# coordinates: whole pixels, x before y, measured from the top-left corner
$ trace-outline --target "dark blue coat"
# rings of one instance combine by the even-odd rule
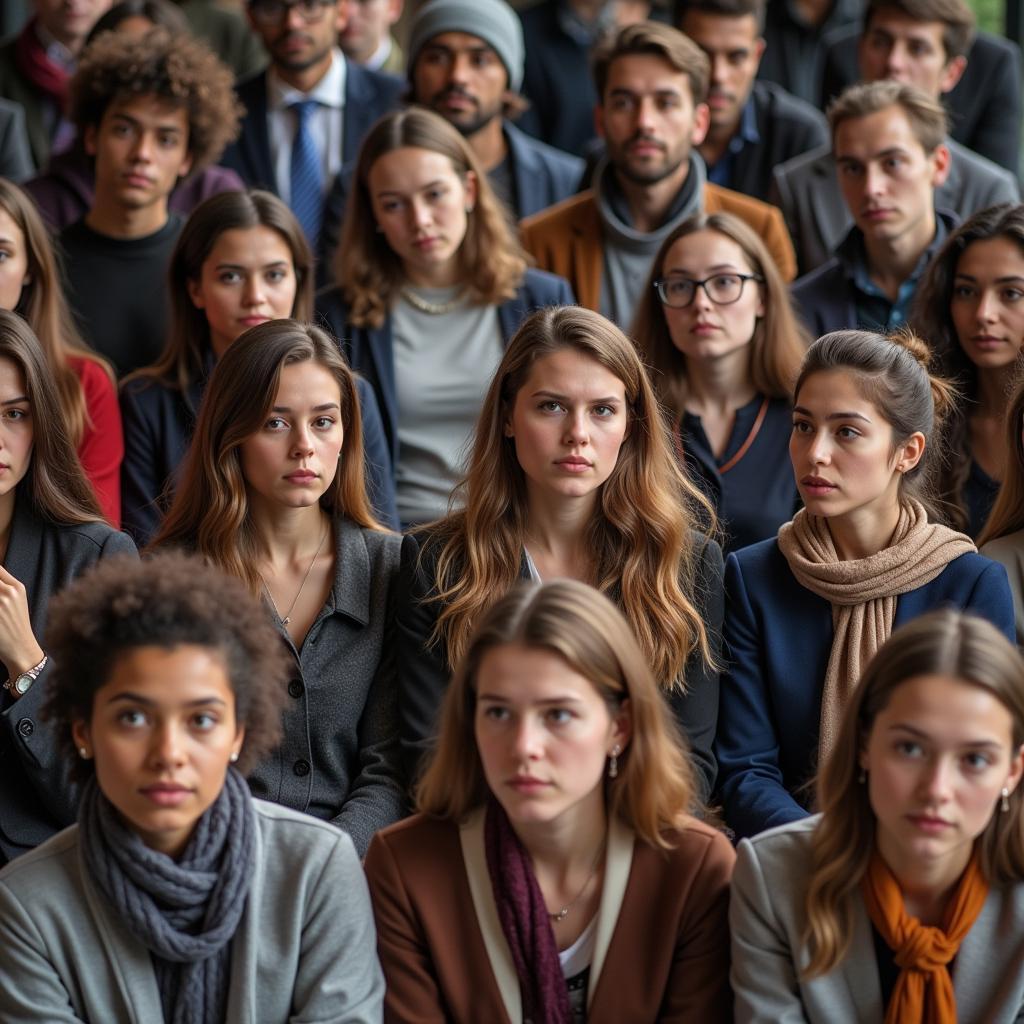
[[[718,731],[715,747],[726,822],[740,838],[807,816],[812,794],[800,788],[812,778],[818,747],[821,695],[833,637],[831,604],[798,583],[774,538],[728,555],[726,566],[725,671],[721,677]],[[893,629],[924,613],[944,606],[971,611],[993,622],[1012,643],[1015,639],[1013,600],[1004,567],[978,554],[969,552],[953,560],[935,580],[897,598]]]
[[[226,149],[220,163],[236,171],[248,187],[278,192],[269,139],[267,95],[267,71],[262,71],[239,84],[236,92],[246,111],[242,119],[239,138]],[[375,121],[398,106],[406,84],[396,76],[369,70],[346,58],[346,74],[342,156],[345,161],[354,159],[363,139]]]
[[[121,469],[122,527],[142,546],[152,540],[169,505],[169,500],[192,436],[205,381],[193,381],[186,394],[156,378],[136,377],[124,383],[119,394],[125,445]],[[374,394],[366,382],[358,378],[356,384],[361,406],[367,489],[372,505],[383,522],[395,529],[398,524],[391,460]]]
[[[503,127],[514,186],[514,217],[519,220],[545,209],[576,193],[580,189],[584,168],[583,160],[546,144],[528,135],[506,120]],[[355,171],[355,163],[351,160],[338,174],[327,197],[320,239],[320,263],[327,275],[340,239],[349,195]]]
[[[376,396],[391,457],[391,467],[398,464],[397,399],[390,314],[379,328],[355,327],[348,322],[348,311],[340,289],[336,286],[323,290],[317,297],[317,313],[340,344],[352,367],[368,381]],[[528,269],[515,297],[496,307],[503,340],[506,345],[527,315],[534,310],[549,306],[573,304],[575,300],[568,284],[563,278],[543,271]]]

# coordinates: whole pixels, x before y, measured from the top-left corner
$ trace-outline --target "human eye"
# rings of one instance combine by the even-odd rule
[[[486,719],[497,722],[504,721],[509,717],[508,709],[499,705],[489,705],[483,708],[482,713]]]
[[[327,430],[334,426],[335,422],[335,418],[324,415],[315,418],[313,425],[317,428],[323,430]]]
[[[1016,287],[1006,287],[1001,293],[1001,298],[1005,301],[1011,303],[1017,302],[1022,298],[1024,298],[1024,290]]]
[[[612,110],[619,112],[627,112],[631,110],[635,107],[636,103],[634,98],[627,95],[618,94],[610,97],[609,105]]]
[[[288,271],[283,268],[274,268],[266,272],[265,277],[269,283],[276,284],[283,282],[288,276]]]
[[[895,741],[894,748],[899,755],[909,758],[917,758],[923,755],[923,749],[920,743],[916,741],[908,739],[903,739]]]
[[[680,100],[678,96],[672,95],[663,95],[658,97],[657,104],[658,108],[662,110],[671,110],[680,107]]]
[[[146,724],[147,718],[146,714],[141,710],[137,708],[128,708],[120,711],[117,715],[117,719],[118,724],[131,728],[138,728]]]
[[[540,411],[553,413],[566,411],[564,405],[559,401],[552,399],[546,399],[537,404]]]
[[[400,200],[396,199],[385,199],[380,202],[381,211],[385,213],[394,213],[398,211],[402,205]]]
[[[845,177],[856,177],[863,173],[863,168],[860,163],[853,161],[844,161],[839,164],[839,173]]]
[[[476,51],[471,56],[471,65],[476,68],[485,68],[490,67],[493,63],[493,56],[490,52],[484,51]]]
[[[161,133],[158,138],[159,145],[165,149],[171,149],[177,145],[178,137],[176,133]]]
[[[572,719],[573,715],[568,709],[560,707],[554,707],[547,710],[546,715],[547,720],[552,724],[558,726],[568,724]]]
[[[914,40],[909,43],[907,49],[909,54],[914,57],[921,58],[929,55],[931,50],[927,43],[919,40]]]
[[[837,436],[845,440],[851,440],[861,436],[859,431],[852,427],[848,426],[840,426],[836,432]]]
[[[0,262],[3,262],[12,258],[14,258],[12,254],[6,251],[0,250]]]
[[[809,421],[801,419],[795,419],[793,422],[793,432],[796,434],[807,434],[812,432],[813,428]]]
[[[30,413],[28,409],[21,407],[13,407],[3,411],[3,415],[6,420],[11,423],[21,423],[26,421],[30,418]]]
[[[972,751],[964,755],[964,762],[968,770],[975,772],[982,772],[991,766],[993,761],[990,755],[980,751]]]
[[[601,418],[611,418],[616,414],[617,408],[613,405],[601,403],[593,407],[595,414]]]
[[[217,715],[209,711],[198,711],[192,718],[192,725],[197,731],[208,732],[215,728],[219,723],[220,720]]]
[[[265,430],[278,431],[288,427],[284,419],[277,416],[269,417],[264,425]]]
[[[952,298],[963,300],[973,297],[975,293],[975,289],[971,286],[966,284],[958,284],[953,287]]]
[[[223,270],[218,275],[218,281],[223,284],[228,285],[236,284],[241,282],[242,276],[240,272],[235,270]]]
[[[906,160],[902,155],[891,155],[885,159],[884,164],[885,167],[890,170],[897,171],[904,167]]]

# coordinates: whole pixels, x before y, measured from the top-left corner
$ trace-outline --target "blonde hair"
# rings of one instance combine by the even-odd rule
[[[653,284],[663,275],[665,261],[670,250],[680,239],[702,231],[715,231],[739,246],[752,272],[762,278],[761,285],[765,313],[757,321],[749,346],[749,363],[752,382],[759,393],[772,398],[791,399],[793,386],[811,339],[795,315],[788,288],[764,242],[748,225],[729,213],[700,214],[689,218],[672,231],[665,240],[653,262],[647,285],[641,296],[632,332],[651,368],[653,380],[661,401],[677,420],[683,415],[687,390],[686,359],[673,344],[662,305]]]
[[[893,106],[899,106],[906,116],[914,136],[926,153],[931,153],[946,140],[948,133],[948,116],[941,102],[915,86],[889,79],[858,83],[847,88],[828,106],[827,113],[833,144],[839,124],[847,120],[863,118]]]
[[[994,625],[978,617],[944,609],[924,615],[895,631],[869,664],[844,714],[836,744],[818,779],[818,804],[823,815],[813,837],[810,875],[806,892],[806,942],[811,957],[804,974],[808,979],[827,973],[841,962],[849,950],[859,886],[867,870],[875,844],[875,819],[866,786],[860,782],[859,760],[877,716],[888,704],[893,694],[906,680],[925,675],[945,676],[985,690],[1007,709],[1012,719],[1012,741],[1015,752],[1024,741],[1024,660]],[[1004,883],[1024,881],[1024,817],[1020,787],[1010,795],[1008,813],[995,813],[976,842],[983,874],[991,882]]]
[[[429,110],[415,107],[386,115],[374,125],[360,147],[335,266],[336,276],[349,310],[349,322],[357,326],[381,327],[405,277],[402,262],[377,227],[369,185],[369,174],[379,158],[402,147],[432,151],[447,157],[458,177],[465,182],[471,172],[477,183],[476,203],[467,215],[467,231],[459,249],[460,276],[473,303],[491,306],[513,298],[527,268],[527,258],[471,146],[446,119]]]
[[[477,677],[483,655],[497,647],[512,644],[549,651],[560,657],[573,670],[590,681],[613,715],[628,700],[632,736],[619,759],[618,777],[606,781],[608,812],[623,821],[651,846],[670,847],[664,830],[681,828],[697,792],[686,743],[668,709],[645,657],[621,614],[609,600],[590,587],[573,580],[517,587],[491,608],[469,642],[442,705],[438,741],[416,790],[417,809],[432,816],[458,821],[486,801],[488,790],[476,744],[474,727]]]
[[[492,380],[477,423],[467,474],[452,499],[463,499],[464,508],[431,527],[435,543],[440,544],[435,583],[439,614],[432,641],[446,643],[450,664],[458,663],[468,648],[473,629],[493,600],[508,591],[517,579],[527,519],[526,479],[505,426],[519,392],[537,360],[569,348],[597,362],[623,382],[630,424],[615,467],[603,486],[588,532],[587,549],[595,554],[597,588],[615,598],[658,677],[668,689],[684,689],[683,670],[688,656],[696,651],[711,665],[714,659],[704,624],[694,602],[693,507],[712,524],[716,521],[711,505],[678,468],[649,378],[633,345],[617,327],[596,312],[569,305],[539,310],[526,319],[513,337]]]

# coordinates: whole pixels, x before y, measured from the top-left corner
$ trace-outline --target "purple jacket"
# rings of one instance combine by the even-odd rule
[[[92,206],[94,198],[94,171],[91,158],[76,146],[68,151],[52,157],[47,170],[24,184],[25,190],[32,196],[49,228],[55,233],[82,218]],[[226,191],[242,191],[245,187],[239,176],[232,170],[218,166],[212,166],[186,178],[172,192],[169,202],[169,210],[180,214],[186,219],[197,205],[211,196]]]

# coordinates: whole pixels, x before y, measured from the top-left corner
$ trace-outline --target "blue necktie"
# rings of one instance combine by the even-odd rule
[[[290,165],[290,187],[291,207],[304,231],[311,246],[315,248],[320,230],[324,200],[323,189],[323,168],[320,154],[317,149],[311,128],[311,119],[320,104],[315,100],[304,100],[290,105],[297,117],[297,128],[292,145]]]

